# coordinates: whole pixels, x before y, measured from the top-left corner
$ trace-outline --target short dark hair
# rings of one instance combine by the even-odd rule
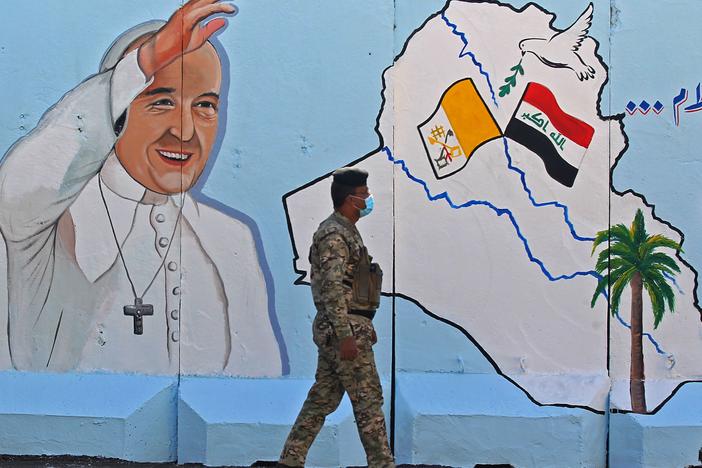
[[[347,196],[355,194],[356,187],[352,187],[347,185],[340,184],[333,181],[331,185],[331,195],[333,203],[335,209],[340,207],[344,202]]]

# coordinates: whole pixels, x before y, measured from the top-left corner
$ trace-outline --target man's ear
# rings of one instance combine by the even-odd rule
[[[124,127],[126,120],[127,115],[127,111],[124,111],[116,121],[113,127],[116,136],[119,136],[124,128]]]
[[[344,201],[344,203],[345,203],[349,202],[352,207],[356,208],[356,206],[353,200],[354,196],[353,194],[348,194]]]

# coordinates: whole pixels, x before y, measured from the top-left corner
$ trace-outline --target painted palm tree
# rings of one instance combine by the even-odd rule
[[[674,312],[675,304],[675,294],[668,283],[680,269],[674,259],[657,249],[666,248],[681,251],[680,244],[662,235],[650,235],[646,232],[643,214],[639,208],[630,227],[620,224],[598,232],[594,241],[592,253],[602,244],[608,244],[599,254],[595,270],[602,275],[599,280],[591,302],[593,308],[598,298],[609,286],[610,290],[610,310],[613,315],[618,312],[622,294],[628,284],[631,289],[631,344],[630,391],[632,410],[638,413],[646,413],[644,360],[642,342],[643,300],[643,288],[647,291],[651,303],[654,319],[654,329],[658,327],[666,311]]]

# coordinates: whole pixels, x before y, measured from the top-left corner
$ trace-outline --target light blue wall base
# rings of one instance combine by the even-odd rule
[[[396,455],[398,463],[458,466],[473,466],[477,464],[510,464],[522,468],[531,467],[546,468],[589,467],[605,467],[606,416],[586,410],[555,407],[541,407],[534,404],[517,388],[500,376],[492,374],[481,375],[438,373],[398,374]]]
[[[176,418],[175,405],[177,389],[177,379],[173,377],[153,377],[110,374],[59,374],[14,372],[0,372],[0,453],[20,455],[81,455],[107,457],[142,462],[159,462],[176,460]]]
[[[699,451],[702,447],[702,383],[688,383],[683,386],[673,398],[657,413],[652,415],[626,414],[612,414],[610,418],[610,468],[644,467],[651,468],[683,467],[700,464],[698,459]]]
[[[178,459],[180,463],[202,463],[209,466],[228,465],[247,466],[259,460],[273,461],[278,459],[286,438],[312,384],[312,380],[282,379],[229,379],[192,377],[181,379],[179,406]],[[309,453],[306,466],[335,466],[366,465],[365,456],[356,428],[349,399],[345,396],[340,407],[329,417]],[[386,413],[389,409],[389,387],[385,385]]]
[[[210,466],[251,464],[259,460],[275,461],[313,381],[292,379],[236,379],[181,377],[178,393],[178,378],[135,375],[23,373],[0,371],[0,453],[22,455],[82,455],[116,458],[141,462],[198,462]],[[520,467],[605,467],[606,416],[585,410],[536,405],[503,377],[493,374],[431,373],[402,373],[397,375],[396,424],[396,455],[398,463],[458,466],[505,463]],[[655,415],[610,414],[609,463],[612,468],[647,467],[682,467],[699,464],[698,453],[702,445],[702,383],[688,383]],[[365,465],[365,456],[357,434],[350,402],[345,398],[337,411],[330,416],[310,452],[307,466],[336,466]],[[390,387],[385,382],[386,414],[389,409]]]

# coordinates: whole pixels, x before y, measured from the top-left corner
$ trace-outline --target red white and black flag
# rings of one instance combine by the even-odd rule
[[[585,154],[591,142],[594,132],[593,127],[563,111],[558,104],[554,94],[547,88],[539,83],[531,82],[527,86],[520,102],[504,133],[505,136],[524,146],[539,156],[543,161],[547,172],[551,177],[565,186],[572,187]]]

